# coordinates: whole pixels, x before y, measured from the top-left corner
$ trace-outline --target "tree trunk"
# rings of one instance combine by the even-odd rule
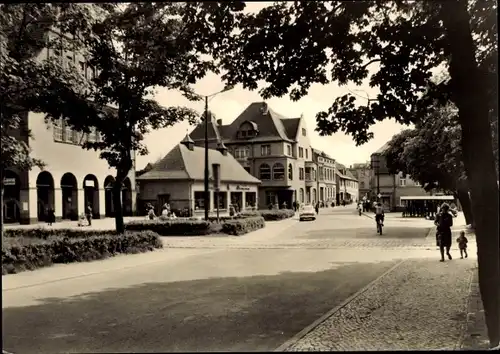
[[[3,170],[4,169],[0,168],[0,234],[2,242],[3,242],[4,230],[4,181],[4,175]]]
[[[117,234],[123,234],[125,230],[123,215],[122,201],[121,199],[123,178],[119,181],[118,175],[113,186],[113,191],[112,195],[114,207],[115,219],[115,226]]]
[[[466,221],[466,225],[471,225],[474,229],[474,220],[473,216],[471,199],[469,195],[468,190],[460,189],[457,191],[457,195],[463,210],[464,216]]]
[[[499,213],[498,196],[498,189],[492,143],[487,92],[475,59],[475,48],[472,38],[466,0],[454,1],[445,0],[440,3],[440,16],[443,21],[447,37],[447,42],[451,56],[450,65],[450,71],[453,100],[459,110],[459,118],[462,130],[462,144],[464,163],[470,187],[472,197],[472,208],[476,223],[476,239],[478,251],[478,268],[480,292],[485,312],[486,323],[491,347],[499,346],[500,338],[500,250],[498,218]]]

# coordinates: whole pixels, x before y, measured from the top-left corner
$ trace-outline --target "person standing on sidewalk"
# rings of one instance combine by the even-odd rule
[[[92,218],[92,208],[90,202],[87,206],[86,211],[86,218],[89,226],[91,226]]]
[[[449,211],[449,205],[445,203],[441,206],[441,211],[438,222],[438,230],[439,244],[441,256],[441,262],[444,262],[444,251],[446,247],[446,254],[451,261],[452,257],[450,251],[452,241],[451,234],[451,228],[453,225],[453,218]]]

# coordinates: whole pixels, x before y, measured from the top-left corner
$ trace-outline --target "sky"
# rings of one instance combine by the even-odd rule
[[[298,117],[303,114],[313,147],[322,150],[334,158],[340,163],[348,166],[355,163],[361,163],[369,161],[371,154],[377,150],[395,135],[407,127],[399,124],[392,120],[385,120],[372,126],[371,130],[374,134],[374,138],[364,145],[357,147],[351,137],[340,132],[329,137],[320,137],[318,133],[314,131],[316,127],[315,115],[319,112],[328,109],[337,97],[352,91],[361,96],[376,97],[377,89],[370,88],[367,84],[359,86],[348,85],[341,87],[333,83],[326,85],[313,85],[310,89],[308,95],[295,102],[290,100],[288,96],[266,100],[271,109],[286,117]],[[149,155],[136,157],[136,169],[142,169],[149,162],[154,162],[165,155],[184,138],[187,132],[195,129],[186,122],[181,122],[172,127],[153,131],[145,136],[145,143],[149,151]],[[233,90],[218,94],[209,101],[209,109],[218,119],[222,119],[223,124],[228,124],[235,120],[244,109],[253,102],[259,102],[263,101],[257,90],[253,91],[245,90],[240,86],[236,86]],[[204,102],[191,102],[184,98],[180,92],[159,88],[155,96],[158,103],[164,106],[184,106],[192,108],[202,113],[204,108]],[[209,74],[193,86],[197,94],[208,95],[221,91],[224,86],[220,78],[214,74]],[[257,11],[270,3],[262,2],[253,2],[247,4],[247,11]],[[363,99],[359,98],[361,104]]]

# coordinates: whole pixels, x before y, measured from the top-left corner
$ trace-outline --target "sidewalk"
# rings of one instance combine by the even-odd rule
[[[471,249],[471,259],[456,259],[442,263],[434,259],[405,260],[390,272],[377,280],[347,303],[334,310],[321,322],[313,326],[279,349],[285,351],[341,351],[372,350],[456,350],[461,348],[466,327],[468,308],[468,301],[471,279],[475,270],[476,258]]]

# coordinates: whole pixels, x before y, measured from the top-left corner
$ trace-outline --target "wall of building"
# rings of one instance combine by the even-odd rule
[[[105,217],[106,201],[104,185],[106,177],[116,175],[115,169],[109,168],[107,161],[99,158],[99,152],[92,150],[85,150],[79,145],[71,143],[54,142],[53,125],[45,123],[43,114],[30,112],[28,118],[28,123],[34,138],[29,140],[32,151],[32,156],[45,162],[44,170],[50,173],[54,182],[54,208],[56,218],[62,218],[62,199],[61,180],[64,174],[71,173],[76,179],[78,189],[77,194],[72,198],[77,199],[77,214],[84,212],[84,180],[87,175],[93,175],[97,180],[98,198],[97,214],[101,217]],[[35,167],[29,173],[29,217],[34,221],[37,217],[37,178],[42,171]],[[134,214],[136,197],[135,182],[135,163],[128,176],[132,190],[130,212]]]

